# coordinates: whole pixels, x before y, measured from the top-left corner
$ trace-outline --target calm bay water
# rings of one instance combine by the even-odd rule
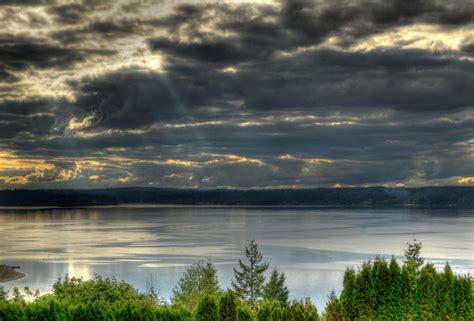
[[[20,265],[27,278],[2,284],[6,289],[27,286],[47,293],[56,279],[65,275],[92,278],[96,274],[125,280],[141,290],[145,290],[147,281],[152,276],[158,280],[161,296],[168,300],[173,288],[187,266],[197,261],[210,259],[216,266],[221,285],[227,287],[233,277],[233,268],[244,254],[243,250],[248,240],[255,238],[271,267],[276,266],[285,273],[292,298],[311,297],[319,309],[323,307],[327,296],[332,289],[340,292],[345,266],[359,266],[363,260],[373,258],[375,254],[402,256],[406,245],[414,236],[424,244],[423,255],[440,267],[448,260],[456,273],[474,273],[474,210],[357,209],[265,208],[121,208],[108,208],[33,210],[0,209],[0,264]]]

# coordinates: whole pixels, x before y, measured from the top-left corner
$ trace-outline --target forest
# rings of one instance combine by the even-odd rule
[[[0,190],[0,206],[36,206],[47,207],[51,206],[70,207],[129,204],[207,205],[246,206],[326,206],[346,207],[359,206],[397,207],[446,208],[474,208],[474,187],[463,186],[445,186],[441,187],[398,188],[380,187],[323,188],[303,189],[255,189],[243,190],[221,189],[179,189],[134,187],[75,190],[70,189],[28,190]]]
[[[407,247],[402,265],[394,256],[388,261],[379,255],[355,269],[350,267],[345,271],[342,291],[338,296],[333,291],[328,297],[324,311],[318,311],[308,298],[304,300],[290,300],[285,274],[275,268],[271,271],[254,241],[250,241],[245,250],[245,259],[240,259],[238,267],[234,269],[234,278],[231,289],[221,290],[214,265],[209,261],[201,261],[192,265],[186,270],[173,291],[171,302],[165,302],[160,296],[156,280],[150,279],[147,283],[147,291],[142,293],[123,281],[97,276],[91,280],[64,277],[54,284],[51,293],[42,295],[37,291],[15,288],[9,293],[0,287],[0,320],[111,320],[176,321],[295,321],[384,320],[474,320],[474,314],[472,277],[468,275],[455,275],[447,262],[442,271],[436,270],[433,264],[424,260],[421,256],[422,243],[415,241]]]

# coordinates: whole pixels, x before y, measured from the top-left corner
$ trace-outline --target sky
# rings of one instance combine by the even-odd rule
[[[122,0],[0,0],[0,189],[27,188],[94,188],[135,186],[193,188],[304,188],[309,187],[474,185],[474,0],[302,1],[298,0],[236,1]]]

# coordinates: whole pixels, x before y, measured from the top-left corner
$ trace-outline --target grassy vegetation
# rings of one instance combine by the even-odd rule
[[[261,282],[262,268],[265,264],[248,257],[252,264],[246,265],[241,261],[241,270],[235,271],[241,281],[231,290],[221,291],[212,264],[201,262],[190,267],[175,288],[171,304],[161,302],[153,289],[147,293],[140,293],[129,284],[112,279],[104,279],[98,276],[93,281],[74,278],[60,280],[54,284],[52,293],[40,297],[27,290],[26,294],[34,297],[34,301],[26,301],[24,293],[16,290],[8,298],[0,292],[0,320],[138,320],[163,321],[167,320],[226,321],[267,321],[372,320],[474,320],[473,287],[471,276],[455,276],[448,264],[439,273],[431,263],[424,263],[419,254],[420,247],[415,251],[406,250],[407,259],[401,267],[394,257],[389,261],[379,257],[362,265],[359,269],[348,268],[345,273],[342,293],[338,296],[333,293],[329,296],[325,309],[320,313],[310,301],[288,301],[288,290],[284,283],[285,275],[274,272],[268,283]],[[256,247],[252,247],[255,257],[262,258]],[[250,282],[258,276],[258,282]],[[251,256],[253,251],[246,251]]]

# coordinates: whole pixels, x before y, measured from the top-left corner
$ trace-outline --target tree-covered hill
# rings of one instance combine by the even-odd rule
[[[216,190],[145,188],[136,187],[132,188],[93,189],[85,190],[0,190],[0,206],[57,206],[68,207],[102,205],[135,204],[163,204],[186,205],[273,206],[377,206],[394,207],[407,206],[437,208],[453,207],[458,208],[474,208],[474,187],[452,187],[393,188],[379,187],[357,188],[327,188],[305,189],[276,189],[254,190]]]

